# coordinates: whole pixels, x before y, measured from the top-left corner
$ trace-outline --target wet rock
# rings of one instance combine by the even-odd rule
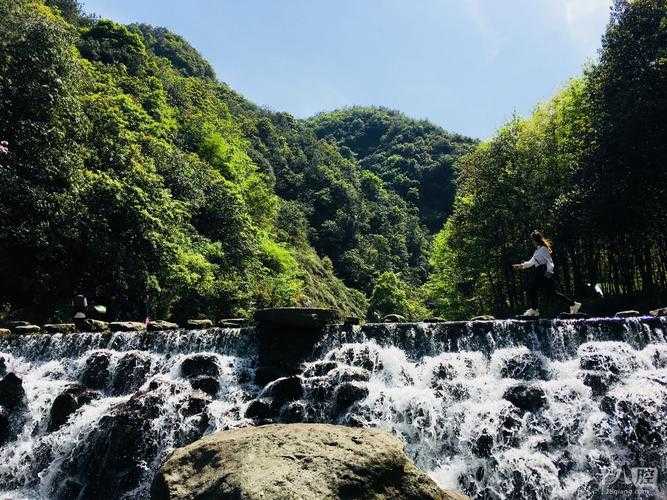
[[[275,416],[275,412],[273,406],[273,401],[269,398],[260,398],[250,402],[247,407],[245,413],[246,418],[254,419],[263,420],[271,418]]]
[[[27,404],[25,392],[23,388],[21,379],[13,373],[9,373],[0,380],[0,445],[15,439],[21,430],[26,420],[26,412]]]
[[[531,412],[533,413],[547,406],[548,402],[543,388],[535,384],[522,384],[524,383],[511,386],[505,392],[503,397],[524,412]]]
[[[405,317],[401,315],[395,314],[390,314],[385,316],[384,315],[383,322],[386,323],[404,323],[407,321]]]
[[[614,385],[620,382],[621,378],[616,374],[600,371],[582,371],[580,374],[580,378],[585,385],[591,388],[593,396],[599,396],[603,395]]]
[[[661,308],[660,308],[653,310],[650,311],[649,314],[656,317],[663,316],[667,316],[667,307],[663,307]]]
[[[54,431],[66,423],[71,414],[100,396],[99,394],[79,384],[75,384],[67,388],[55,398],[50,411],[49,422],[47,429],[48,433]]]
[[[158,390],[149,392],[140,392],[135,394],[128,400],[112,407],[97,423],[85,439],[77,443],[69,459],[62,464],[59,473],[63,480],[72,479],[84,485],[79,497],[100,500],[123,498],[146,498],[146,492],[140,489],[152,475],[146,464],[152,464],[167,445],[164,434],[174,432],[175,438],[173,446],[182,446],[200,437],[203,431],[200,422],[186,430],[173,431],[164,427],[165,412],[176,404],[176,412],[180,412],[180,407],[188,404],[186,399],[174,401],[173,396],[169,391]]]
[[[337,387],[334,394],[335,402],[336,412],[340,413],[346,410],[355,403],[364,399],[367,397],[369,392],[367,387],[362,386],[351,383],[344,383]]]
[[[579,365],[582,370],[590,370],[608,372],[617,375],[621,375],[628,374],[637,370],[643,363],[639,358],[636,351],[629,345],[623,342],[590,342],[582,344],[578,349]]]
[[[490,315],[480,315],[472,318],[471,317],[471,321],[492,321],[496,319],[494,316]]]
[[[308,366],[303,372],[303,376],[308,378],[312,377],[316,377],[323,376],[333,370],[337,368],[338,364],[334,361],[316,361]]]
[[[203,376],[220,377],[221,371],[217,357],[213,355],[201,354],[196,354],[188,357],[183,360],[180,367],[181,375],[185,378],[193,378],[199,376]]]
[[[76,330],[76,325],[73,323],[66,323],[62,324],[47,324],[43,325],[44,331],[49,334],[65,334],[74,333]]]
[[[337,361],[343,364],[360,367],[371,372],[375,372],[381,370],[384,366],[379,353],[376,347],[372,347],[368,345],[361,345],[357,344],[344,347],[331,353],[328,361]]]
[[[254,381],[255,385],[260,386],[264,386],[270,382],[276,380],[284,375],[283,371],[277,367],[271,366],[260,366],[255,369]]]
[[[78,446],[74,458],[75,462],[70,465],[73,478],[80,479],[85,486],[81,494],[83,498],[109,499],[122,497],[122,493],[137,487],[142,480],[145,464],[151,462],[158,452],[159,446],[151,434],[151,422],[160,416],[163,399],[153,392],[134,396],[128,401],[113,408],[109,414],[103,416],[85,441]]]
[[[111,331],[116,332],[138,332],[146,330],[146,324],[141,322],[136,322],[126,321],[124,322],[113,322],[109,323],[109,327]]]
[[[436,388],[443,386],[443,382],[463,378],[471,379],[477,376],[477,370],[479,365],[484,363],[483,356],[477,353],[448,353],[432,359],[428,368],[431,374],[431,387]]]
[[[648,344],[642,352],[650,361],[654,368],[660,369],[667,368],[667,344]]]
[[[11,412],[18,409],[26,406],[26,395],[22,385],[22,380],[13,373],[9,373],[0,380],[0,405]]]
[[[255,321],[258,325],[285,328],[308,329],[317,329],[329,324],[334,323],[339,317],[337,312],[329,309],[317,308],[310,308],[289,307],[283,308],[262,309],[255,311],[254,316]]]
[[[351,317],[348,317],[344,318],[344,325],[349,326],[359,325],[361,322],[359,318],[350,316]]]
[[[222,319],[218,322],[218,326],[225,328],[240,328],[244,327],[248,325],[248,320],[244,318],[226,318]]]
[[[445,318],[439,317],[431,317],[424,319],[423,322],[428,323],[443,323],[447,321]]]
[[[99,320],[91,319],[87,319],[83,321],[81,330],[85,332],[105,332],[110,330],[110,326],[107,322]]]
[[[632,373],[645,365],[633,348],[624,342],[608,342],[590,342],[583,344],[578,348],[579,364],[581,370],[580,375],[584,384],[591,387],[594,396],[599,396],[606,393],[613,386]]]
[[[11,335],[11,330],[3,328],[0,328],[0,337],[2,337]]]
[[[17,320],[13,320],[11,321],[7,321],[3,323],[3,327],[4,326],[10,329],[11,329],[15,328],[19,326],[28,326],[32,324],[26,321]]]
[[[138,352],[130,352],[124,354],[118,361],[115,368],[111,385],[113,394],[117,395],[130,393],[139,389],[144,383],[150,371],[151,365],[151,361],[149,357],[142,353]]]
[[[304,392],[303,384],[301,378],[297,376],[291,376],[289,377],[284,377],[274,381],[265,387],[262,393],[262,397],[272,397],[276,405],[281,406],[285,403],[303,398]]]
[[[498,498],[497,492],[503,491],[503,498],[512,499],[541,499],[554,498],[556,492],[561,486],[558,476],[558,470],[551,460],[543,454],[538,452],[530,452],[518,449],[509,449],[496,456],[495,466],[490,470],[486,479],[488,495],[480,496],[478,498]],[[590,497],[567,497],[571,498],[592,498]]]
[[[202,414],[206,412],[208,405],[211,401],[210,397],[203,392],[195,392],[186,402],[181,409],[181,414],[185,416],[185,417],[189,417]]]
[[[213,322],[208,319],[189,319],[186,324],[188,328],[193,329],[205,329],[213,327]]]
[[[207,394],[213,397],[219,392],[220,386],[218,379],[214,377],[203,375],[188,379],[193,389],[197,389],[202,391]]]
[[[547,359],[542,354],[536,351],[531,351],[524,347],[520,348],[498,349],[492,355],[490,365],[492,370],[498,373],[500,377],[505,378],[528,380],[537,380],[535,379],[547,380],[551,377]]]
[[[33,335],[41,333],[41,328],[36,325],[20,325],[22,326],[17,326],[13,328],[14,333],[20,335]]]
[[[80,376],[80,381],[87,387],[91,389],[104,389],[108,386],[110,378],[109,366],[111,361],[111,353],[104,351],[94,351],[89,356],[86,361]]]
[[[2,356],[0,356],[0,377],[4,377],[6,375],[7,371],[7,364],[5,358]]]
[[[289,423],[298,423],[306,421],[307,417],[307,403],[298,401],[287,404],[280,413],[280,418],[282,422]]]
[[[616,317],[625,318],[635,317],[642,316],[640,312],[636,310],[626,310],[624,311],[620,311],[615,314]]]
[[[437,499],[446,500],[462,497],[440,490],[427,474],[416,468],[405,454],[401,441],[381,431],[320,424],[278,424],[227,431],[211,435],[187,447],[175,451],[161,469],[153,484],[152,495],[155,500],[193,498],[192,491],[199,498],[355,498]]]
[[[606,413],[612,417],[611,421],[615,428],[614,434],[616,439],[639,455],[649,460],[654,455],[657,462],[664,454],[664,448],[667,444],[667,388],[660,381],[642,380],[638,379],[615,388],[607,395],[603,397],[600,407]]]
[[[14,437],[11,429],[12,425],[9,412],[8,410],[0,406],[0,446],[11,440]]]
[[[493,438],[485,428],[480,435],[475,439],[471,448],[472,453],[476,456],[480,458],[487,458],[491,457],[494,442]]]
[[[240,369],[237,373],[237,380],[239,384],[245,384],[250,383],[253,379],[253,374],[251,370],[250,369],[242,368],[244,369]]]
[[[154,320],[148,322],[147,326],[147,330],[152,332],[159,331],[167,331],[176,330],[179,328],[178,324],[162,320]]]
[[[336,384],[347,382],[366,382],[370,380],[372,374],[367,370],[359,367],[341,366],[329,372],[326,377]]]

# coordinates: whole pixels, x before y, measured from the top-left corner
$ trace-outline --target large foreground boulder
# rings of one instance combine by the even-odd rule
[[[443,491],[424,473],[415,467],[405,454],[401,442],[382,431],[321,424],[293,424],[252,427],[213,434],[183,448],[177,449],[162,467],[153,484],[152,499],[234,499],[305,498],[332,499],[336,498],[413,499],[460,499],[466,497]]]

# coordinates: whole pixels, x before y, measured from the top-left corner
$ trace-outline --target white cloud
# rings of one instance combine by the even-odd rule
[[[608,21],[610,7],[613,0],[552,0],[556,3],[565,19],[571,35],[577,42],[583,45],[585,50],[587,50],[598,45],[601,31]]]

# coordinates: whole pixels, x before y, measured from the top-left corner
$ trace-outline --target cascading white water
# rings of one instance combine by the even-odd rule
[[[631,320],[608,323],[557,322],[552,324],[504,322],[450,325],[369,325],[354,328],[330,327],[298,376],[281,378],[262,388],[252,383],[257,354],[253,330],[216,329],[194,332],[59,335],[26,337],[0,341],[0,370],[20,377],[26,400],[12,415],[13,433],[0,448],[0,498],[147,498],[154,473],[169,450],[218,430],[273,421],[327,422],[383,428],[403,438],[408,454],[444,488],[462,491],[474,498],[595,498],[625,494],[630,498],[659,498],[667,486],[667,355],[664,320]],[[70,414],[54,418],[54,400],[68,391],[78,403]],[[653,481],[650,476],[655,469],[659,476]]]

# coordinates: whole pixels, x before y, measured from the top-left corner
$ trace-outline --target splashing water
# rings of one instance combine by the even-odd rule
[[[461,491],[475,498],[597,498],[623,490],[628,498],[659,498],[667,487],[667,345],[664,339],[664,320],[650,322],[635,318],[618,321],[500,322],[329,327],[298,376],[278,379],[264,387],[253,384],[257,353],[253,329],[220,329],[152,334],[95,334],[36,336],[0,340],[0,375],[11,372],[20,378],[25,394],[18,407],[8,412],[8,434],[0,439],[0,498],[147,498],[155,472],[170,450],[191,442],[208,433],[265,422],[323,422],[383,428],[404,440],[407,453],[444,488]],[[659,471],[654,483],[649,478],[652,469]]]

